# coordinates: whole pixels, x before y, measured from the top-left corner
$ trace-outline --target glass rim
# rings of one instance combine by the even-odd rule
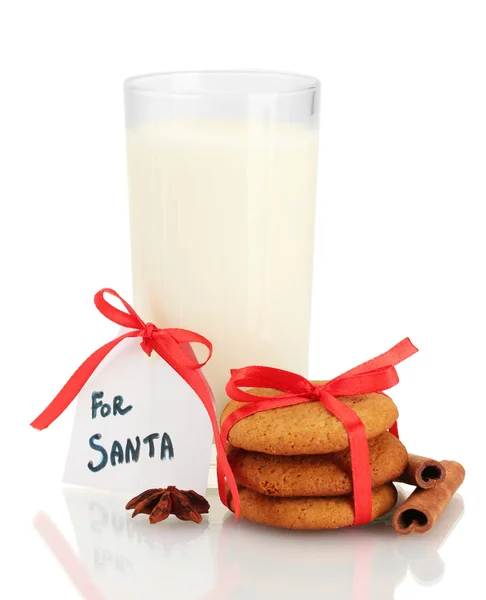
[[[263,96],[267,95],[271,96],[293,94],[299,94],[320,88],[320,82],[316,77],[300,73],[274,70],[186,70],[180,71],[156,72],[132,76],[124,80],[124,91],[128,92],[160,96],[182,96],[186,97],[215,96],[225,95],[230,96],[250,96],[254,95]],[[167,78],[177,76],[194,76],[196,75],[247,76],[276,77],[287,78],[302,84],[276,91],[260,90],[257,89],[245,91],[239,90],[214,90],[201,88],[197,90],[157,89],[147,86],[146,82],[159,78]]]

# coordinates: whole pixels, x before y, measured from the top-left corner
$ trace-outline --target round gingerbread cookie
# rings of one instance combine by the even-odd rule
[[[229,461],[237,482],[245,487],[266,495],[284,497],[307,496],[338,496],[352,493],[351,460],[349,449],[334,453],[315,455],[283,456],[272,455],[232,448],[228,456]],[[406,449],[400,441],[388,431],[369,440],[369,447],[372,488],[380,486],[399,477],[406,468],[408,457]]]
[[[306,497],[282,498],[267,496],[241,486],[239,490],[240,496],[240,512],[241,516],[253,522],[269,526],[291,529],[308,530],[331,529],[350,526],[354,523],[354,513],[352,496],[323,497]],[[372,520],[376,519],[391,510],[397,501],[397,491],[393,484],[388,483],[373,490],[372,501]],[[229,506],[233,511],[233,505],[231,501]]]
[[[349,446],[348,438],[344,425],[317,400],[297,405],[262,411],[238,421],[229,431],[229,441],[232,446],[252,451],[280,455],[322,454],[344,450]],[[388,396],[377,392],[363,395],[338,397],[342,402],[352,408],[362,421],[368,438],[372,438],[388,430],[398,417],[398,408]],[[230,401],[223,410],[221,417],[221,424],[233,412],[247,403]],[[275,390],[262,389],[253,389],[249,392],[256,395],[269,397],[281,393]],[[319,381],[314,384],[324,383]]]

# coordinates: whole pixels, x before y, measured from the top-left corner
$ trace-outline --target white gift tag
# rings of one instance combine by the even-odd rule
[[[193,390],[167,362],[154,352],[150,358],[141,350],[139,338],[129,338],[122,341],[101,363],[78,395],[74,424],[64,477],[64,482],[103,489],[136,494],[150,488],[174,485],[180,489],[192,489],[203,495],[206,493],[213,435],[210,420],[202,401]]]

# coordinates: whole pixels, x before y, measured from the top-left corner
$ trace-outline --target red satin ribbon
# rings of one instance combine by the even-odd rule
[[[227,395],[234,400],[247,403],[230,414],[222,424],[221,433],[222,446],[226,447],[230,429],[240,420],[261,411],[319,400],[326,409],[343,423],[348,436],[351,456],[354,504],[354,526],[369,522],[372,517],[372,490],[368,444],[365,430],[362,421],[351,408],[339,400],[336,396],[350,396],[382,391],[393,387],[399,381],[395,366],[416,352],[416,348],[407,337],[385,353],[350,370],[322,385],[315,385],[302,376],[286,371],[269,367],[251,366],[231,371],[231,377],[226,387]],[[264,388],[282,391],[282,393],[271,397],[261,397],[239,389],[241,387]],[[227,505],[227,500],[223,498],[225,472],[218,466],[218,484],[222,500]],[[389,430],[398,436],[396,424]],[[236,509],[237,500],[233,494],[233,500]]]
[[[223,489],[225,480],[234,498],[239,499],[235,479],[226,457],[225,447],[221,440],[211,391],[206,381],[198,370],[205,365],[212,355],[212,344],[204,337],[192,331],[174,328],[160,329],[151,323],[145,323],[127,302],[112,289],[106,288],[99,291],[94,298],[95,305],[106,318],[126,328],[133,329],[96,350],[76,371],[54,399],[40,415],[30,425],[39,430],[45,429],[56,420],[76,397],[103,359],[122,341],[127,338],[141,337],[141,347],[149,357],[153,350],[166,361],[191,387],[202,401],[211,421],[218,455],[218,471]],[[190,343],[202,343],[208,350],[208,356],[204,362],[198,363]],[[104,298],[104,294],[109,294],[119,299],[125,307],[125,312],[114,307]],[[238,518],[239,512],[239,502],[237,502],[238,511],[234,511]]]

